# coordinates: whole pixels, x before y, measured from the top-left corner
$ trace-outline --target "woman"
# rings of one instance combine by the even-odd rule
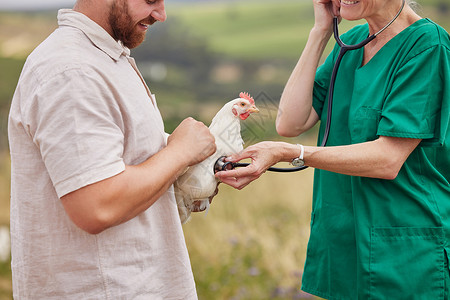
[[[319,144],[324,134],[327,112],[327,95],[333,65],[339,51],[337,45],[321,67],[317,67],[325,46],[332,34],[332,15],[349,20],[365,19],[368,24],[357,26],[342,36],[344,43],[355,44],[380,30],[401,10],[397,19],[364,48],[347,52],[343,59],[336,79],[331,126],[327,147],[293,145],[281,142],[263,142],[249,147],[243,152],[227,159],[234,162],[250,157],[253,163],[245,168],[216,173],[222,182],[240,189],[259,177],[270,166],[280,161],[291,161],[301,155],[305,165],[315,168],[313,206],[310,235],[302,285],[304,291],[329,299],[448,299],[450,282],[447,254],[450,250],[450,132],[449,127],[450,105],[450,41],[448,33],[430,20],[421,18],[412,10],[408,1],[402,11],[402,0],[314,0],[315,22],[304,50],[285,88],[280,103],[276,127],[280,135],[294,137],[310,129],[320,120]]]

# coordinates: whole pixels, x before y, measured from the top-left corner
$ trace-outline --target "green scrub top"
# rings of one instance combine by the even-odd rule
[[[450,253],[450,132],[449,128],[450,108],[450,38],[446,31],[428,19],[421,19],[390,40],[366,65],[362,66],[363,49],[350,51],[344,56],[336,79],[330,135],[326,146],[346,145],[371,141],[383,136],[424,139],[410,155],[395,180],[387,180],[343,175],[322,170],[315,170],[311,231],[303,277],[302,290],[329,299],[447,299],[450,284],[447,252]],[[318,69],[315,82],[313,105],[321,120],[318,143],[322,140],[327,114],[327,94],[332,68],[339,49],[337,45],[323,65]],[[368,24],[355,27],[341,37],[346,44],[357,44],[369,35]]]

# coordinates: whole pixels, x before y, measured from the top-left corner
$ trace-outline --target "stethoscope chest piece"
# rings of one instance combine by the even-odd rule
[[[225,171],[234,169],[234,164],[231,162],[226,162],[225,160],[226,156],[220,156],[216,161],[213,168],[213,172],[216,173],[220,171]]]
[[[403,0],[401,8],[390,22],[375,34],[371,35],[359,43],[354,45],[346,45],[341,39],[339,35],[338,24],[338,18],[334,16],[333,23],[333,32],[337,43],[340,47],[340,50],[332,71],[328,93],[328,110],[325,129],[321,144],[322,147],[326,146],[329,135],[331,122],[332,108],[334,89],[337,74],[341,61],[347,51],[359,49],[363,47],[376,38],[376,36],[382,32],[394,22],[400,14],[405,4],[405,0]],[[216,161],[213,167],[213,172],[216,173],[222,171],[232,170],[237,167],[245,167],[249,165],[249,163],[241,163],[225,162],[226,156],[221,156]],[[303,170],[308,167],[303,165],[299,165],[291,168],[281,168],[271,167],[266,170],[277,172],[293,172]]]

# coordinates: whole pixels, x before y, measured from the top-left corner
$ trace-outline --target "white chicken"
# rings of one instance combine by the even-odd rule
[[[216,152],[211,156],[202,162],[188,168],[186,172],[178,178],[174,184],[175,195],[178,207],[180,218],[183,224],[188,221],[193,208],[194,202],[200,201],[200,210],[209,209],[209,198],[214,195],[219,181],[214,177],[214,165],[218,158],[222,156],[228,156],[243,150],[243,141],[241,136],[241,132],[240,120],[246,120],[250,114],[259,112],[252,97],[246,93],[240,93],[239,97],[225,104],[219,112],[214,117],[209,127],[211,133],[215,138],[216,148]]]

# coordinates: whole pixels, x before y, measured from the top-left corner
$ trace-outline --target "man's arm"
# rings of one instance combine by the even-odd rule
[[[80,228],[92,234],[97,234],[106,229],[128,221],[147,209],[171,186],[176,179],[188,166],[193,165],[205,159],[215,152],[214,138],[204,124],[189,117],[181,123],[169,138],[167,146],[144,162],[135,166],[127,165],[122,173],[79,189],[61,197],[62,203],[71,220]]]

